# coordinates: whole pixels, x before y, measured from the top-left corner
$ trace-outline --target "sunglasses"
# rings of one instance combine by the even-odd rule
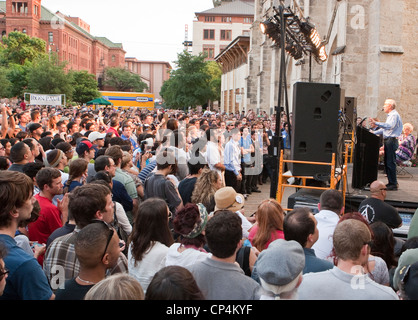
[[[109,225],[109,224],[102,220],[92,220],[92,223],[100,223],[107,227],[109,231],[109,233],[106,244],[105,249],[101,258],[101,260],[103,259],[106,253],[111,240],[114,234],[114,228]]]
[[[8,270],[4,268],[5,269],[0,270],[0,280],[1,282],[8,273],[9,275],[9,270]]]

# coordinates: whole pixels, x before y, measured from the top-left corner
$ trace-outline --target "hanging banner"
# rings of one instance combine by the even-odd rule
[[[63,104],[62,101],[62,95],[51,95],[39,94],[35,94],[29,93],[30,97],[29,104],[32,105],[41,105],[58,106]]]

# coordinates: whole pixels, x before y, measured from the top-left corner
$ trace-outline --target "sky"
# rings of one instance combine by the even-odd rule
[[[185,39],[185,25],[188,24],[188,40],[193,41],[193,22],[195,18],[195,12],[201,12],[213,8],[213,0],[70,0],[42,0],[42,5],[54,13],[58,11],[68,16],[80,18],[90,25],[90,33],[94,36],[105,37],[115,43],[122,43],[123,47],[126,52],[126,57],[133,57],[139,60],[168,62],[174,67],[177,56],[184,48],[182,43]]]

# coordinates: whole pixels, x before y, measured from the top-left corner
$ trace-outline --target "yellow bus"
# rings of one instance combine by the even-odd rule
[[[145,108],[151,111],[154,109],[155,98],[154,94],[150,93],[126,92],[102,91],[100,91],[102,97],[112,103],[114,107],[121,107],[124,109],[131,107],[141,108]]]

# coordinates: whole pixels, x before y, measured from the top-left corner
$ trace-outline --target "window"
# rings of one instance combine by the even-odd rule
[[[204,44],[203,48],[203,52],[207,59],[213,59],[215,55],[214,54],[215,50],[214,46],[210,46],[206,45],[206,47]]]
[[[205,16],[205,22],[215,22],[215,17],[213,16]]]
[[[48,41],[51,43],[53,43],[53,32],[48,32]]]
[[[225,23],[229,23],[232,22],[232,17],[223,17],[222,16],[221,21]]]
[[[220,39],[223,40],[229,40],[230,42],[232,35],[232,31],[230,30],[221,30],[220,33]]]
[[[250,18],[246,17],[248,18],[244,18],[244,23],[248,23],[246,24],[253,23],[254,22],[254,18]]]
[[[204,32],[204,36],[202,37],[206,40],[214,40],[215,38],[215,30],[211,29],[205,29]]]
[[[22,33],[27,34],[27,30],[26,29],[22,29]]]
[[[114,56],[113,54],[111,58],[112,62],[115,62],[116,60],[115,54]]]

